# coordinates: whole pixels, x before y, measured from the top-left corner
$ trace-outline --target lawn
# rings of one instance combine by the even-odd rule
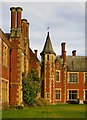
[[[11,110],[10,108],[10,110],[6,110],[2,111],[2,117],[5,118],[85,118],[85,112],[86,108],[85,110],[86,106],[85,105],[71,104],[57,104],[57,105],[41,106],[28,108],[20,109]]]

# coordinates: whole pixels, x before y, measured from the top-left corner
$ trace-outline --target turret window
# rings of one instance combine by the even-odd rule
[[[49,55],[47,55],[47,60],[49,60]]]
[[[56,82],[59,82],[60,80],[60,72],[58,71],[56,71]]]

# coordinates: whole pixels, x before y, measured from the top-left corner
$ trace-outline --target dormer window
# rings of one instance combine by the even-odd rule
[[[56,71],[56,82],[59,82],[60,80],[60,72],[58,71]]]

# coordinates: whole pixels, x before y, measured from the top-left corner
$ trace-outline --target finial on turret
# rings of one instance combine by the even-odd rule
[[[47,34],[49,37],[49,27],[47,27],[47,32],[48,30]]]

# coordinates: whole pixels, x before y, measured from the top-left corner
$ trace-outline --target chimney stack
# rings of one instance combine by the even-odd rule
[[[65,44],[67,43],[63,42],[61,45],[62,55],[63,58],[63,53],[65,50]]]
[[[14,36],[16,25],[16,8],[15,7],[11,7],[10,9],[11,13],[11,32]]]
[[[26,19],[22,19],[22,27],[23,31],[22,29],[24,37],[28,36],[27,35],[27,20]]]
[[[29,25],[30,25],[27,21],[27,38],[29,38]]]
[[[65,66],[66,62],[66,51],[63,51],[63,63]]]
[[[66,62],[66,57],[65,44],[67,43],[63,42],[61,45],[62,53],[63,63],[65,66]]]
[[[76,56],[76,50],[73,50],[72,52],[72,56]]]
[[[17,28],[19,28],[20,30],[21,26],[21,14],[23,9],[21,7],[17,7],[16,9],[17,13]]]
[[[37,56],[37,54],[38,50],[34,50],[35,54],[36,58]]]

